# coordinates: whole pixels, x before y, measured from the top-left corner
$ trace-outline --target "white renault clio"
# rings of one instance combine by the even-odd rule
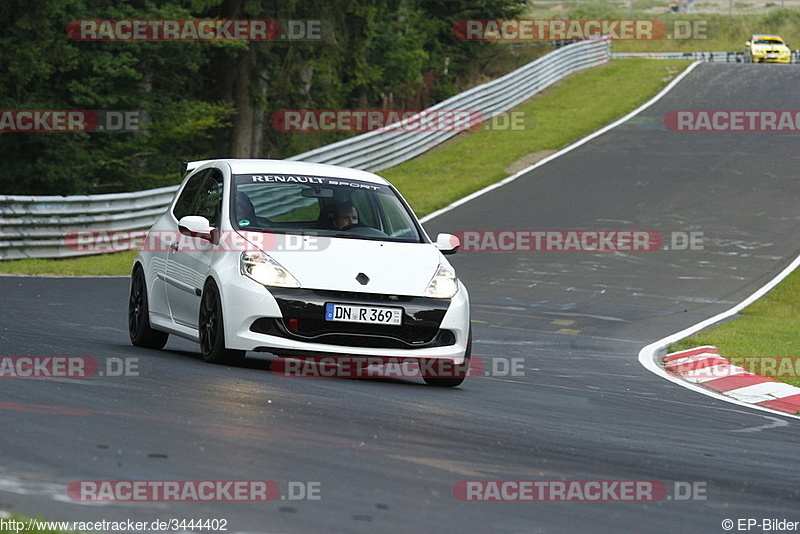
[[[459,245],[457,237],[441,233],[433,243],[403,198],[391,184],[373,173],[329,165],[277,160],[224,159],[193,162],[170,207],[151,228],[133,265],[129,301],[129,332],[133,345],[162,349],[170,333],[199,342],[204,360],[215,363],[235,363],[243,358],[246,351],[262,351],[293,358],[328,356],[378,357],[426,362],[452,363],[453,374],[422,374],[430,385],[455,386],[463,381],[469,365],[471,338],[468,293],[444,255],[455,253]]]

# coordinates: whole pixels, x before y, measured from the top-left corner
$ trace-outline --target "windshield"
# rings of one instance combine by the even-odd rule
[[[784,43],[781,39],[773,38],[760,38],[755,41],[755,44],[768,45],[783,45]]]
[[[355,180],[317,176],[268,174],[260,175],[234,175],[235,186],[232,197],[232,223],[235,228],[251,231],[266,231],[274,233],[299,233],[352,238],[407,242],[424,242],[418,224],[396,191],[391,186]]]

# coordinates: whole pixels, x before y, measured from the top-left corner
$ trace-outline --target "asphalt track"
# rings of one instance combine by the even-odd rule
[[[800,427],[796,420],[736,406],[684,389],[645,370],[636,359],[642,346],[731,307],[765,283],[800,254],[797,175],[800,135],[783,133],[674,133],[660,125],[665,112],[677,109],[800,109],[800,67],[786,66],[701,65],[659,102],[623,125],[501,187],[429,222],[428,232],[468,230],[641,230],[703,233],[703,249],[643,252],[465,252],[452,257],[459,274],[468,286],[473,304],[475,355],[483,360],[524,358],[524,375],[475,377],[456,390],[431,388],[416,379],[351,380],[282,378],[271,373],[266,359],[253,359],[246,368],[203,364],[194,344],[173,338],[164,351],[134,349],[126,334],[126,279],[0,278],[0,355],[139,358],[139,376],[74,379],[3,379],[0,383],[0,508],[66,520],[202,518],[227,518],[229,532],[337,532],[722,533],[721,520],[746,518],[800,520],[796,464]],[[274,480],[286,491],[289,481],[319,481],[321,500],[260,503],[145,503],[79,504],[67,498],[67,483],[80,480]],[[651,480],[663,482],[671,495],[674,481],[704,484],[706,500],[643,502],[461,502],[452,495],[457,481],[468,480]]]

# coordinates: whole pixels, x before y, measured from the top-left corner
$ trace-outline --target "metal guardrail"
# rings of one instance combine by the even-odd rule
[[[81,196],[0,196],[0,260],[28,258],[54,258],[76,256],[114,250],[115,245],[125,249],[127,241],[109,242],[107,248],[101,247],[110,234],[145,230],[163,213],[173,197],[178,186],[129,193]],[[470,89],[421,112],[426,113],[449,110],[474,112],[486,120],[510,109],[572,73],[608,62],[611,56],[609,39],[600,39],[579,42],[562,47],[500,78]],[[459,133],[455,131],[427,131],[403,129],[405,121],[287,158],[291,160],[336,164],[375,172],[399,164],[425,152]],[[82,249],[67,245],[66,236],[78,232],[96,232],[100,246],[87,246]]]
[[[174,196],[177,186],[171,186],[146,191],[116,194],[61,196],[0,196],[0,259],[43,258],[67,257],[90,253],[66,247],[65,239],[69,232],[87,231],[96,232],[120,232],[142,230],[150,227],[163,212]]]
[[[486,119],[508,110],[556,82],[577,71],[607,62],[610,56],[610,40],[587,40],[560,48],[500,78],[473,88],[429,108],[425,112],[448,110],[466,110],[478,113]],[[412,158],[456,135],[457,131],[422,131],[410,132],[402,130],[405,121],[383,129],[370,132],[295,156],[288,159],[341,165],[371,171],[379,171]]]
[[[745,52],[731,52],[718,51],[714,52],[694,52],[690,53],[672,52],[632,53],[611,53],[612,59],[627,59],[634,58],[657,59],[683,59],[706,62],[741,63],[746,63]],[[790,63],[800,63],[800,50],[792,50]]]

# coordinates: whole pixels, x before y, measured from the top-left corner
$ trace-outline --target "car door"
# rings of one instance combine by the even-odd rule
[[[197,328],[200,300],[202,290],[213,256],[217,252],[214,243],[204,238],[187,235],[178,232],[176,241],[170,247],[168,253],[166,278],[167,294],[172,320],[179,325]],[[191,184],[196,191],[196,196],[189,205],[189,209],[181,210],[176,216],[196,215],[206,218],[214,229],[219,227],[223,194],[223,178],[219,169],[209,169],[198,175],[196,184]]]
[[[177,241],[179,235],[177,222],[181,217],[191,214],[201,186],[208,171],[200,171],[186,181],[169,213],[158,220],[147,237],[146,246],[152,253],[151,268],[155,278],[152,294],[150,296],[150,312],[162,316],[167,319],[171,319],[167,294],[170,284],[167,277],[167,262],[173,250],[171,246]]]

